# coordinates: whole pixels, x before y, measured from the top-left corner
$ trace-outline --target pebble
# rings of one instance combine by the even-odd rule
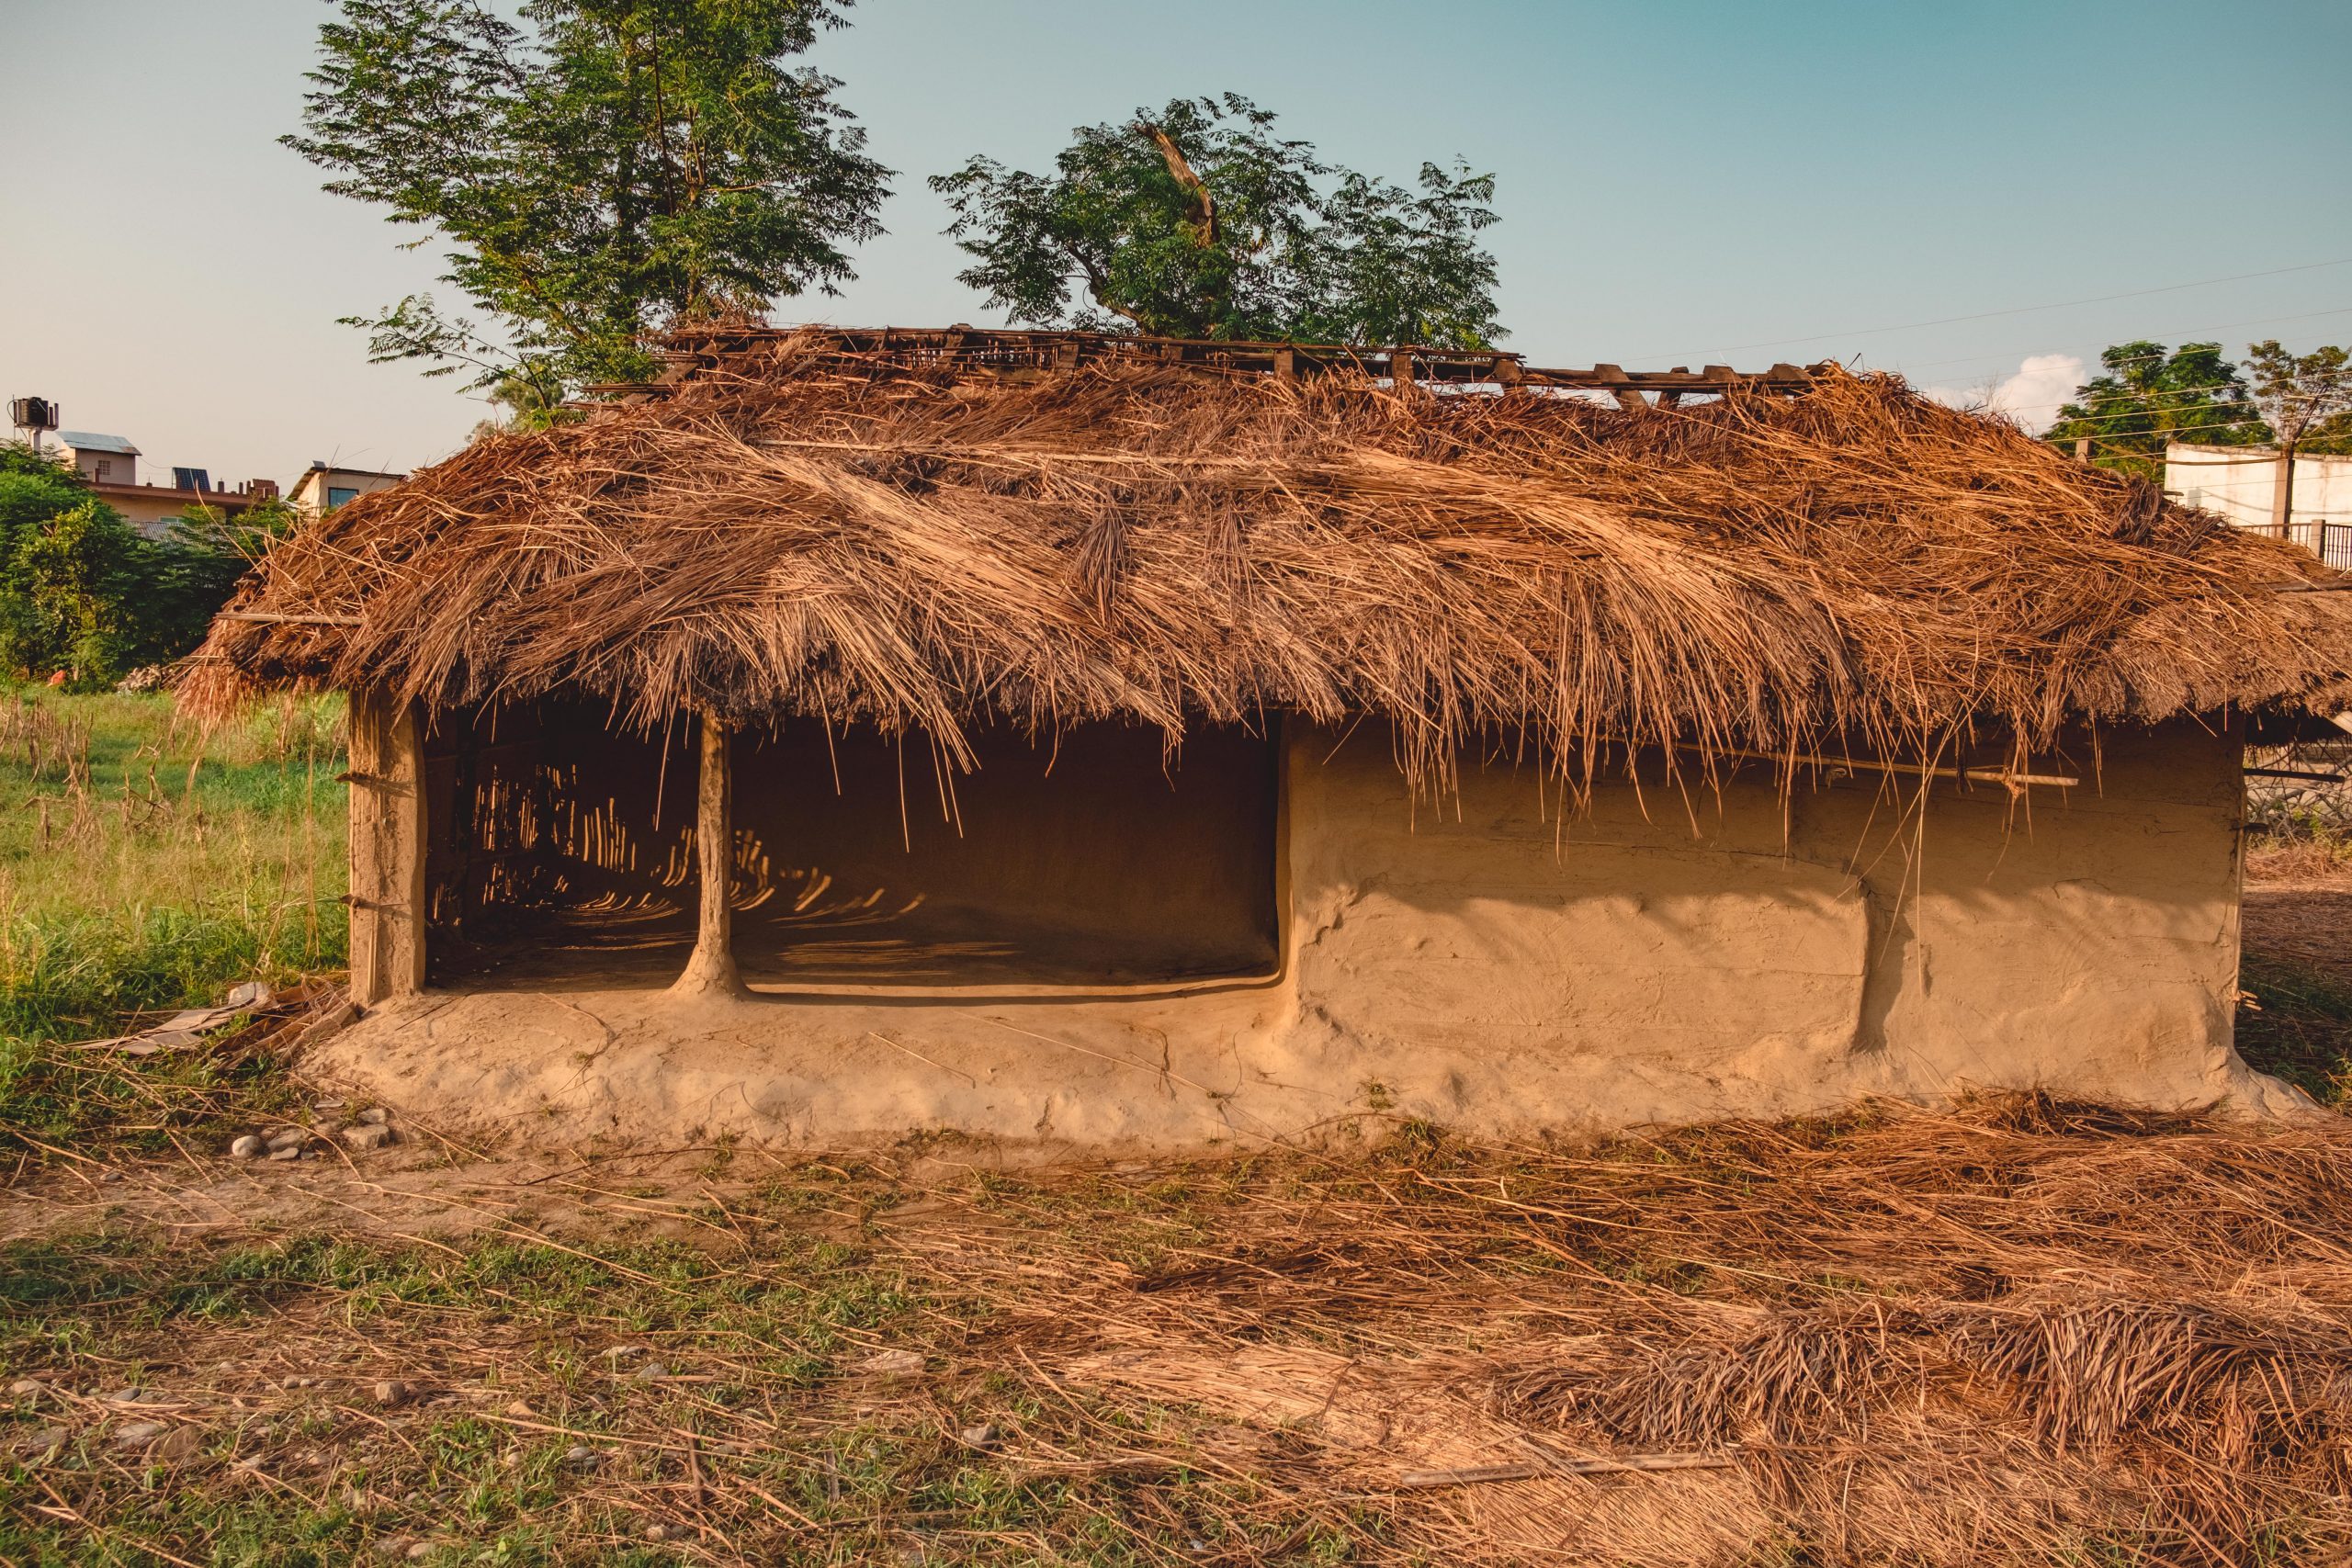
[[[537,1413],[525,1401],[518,1399],[508,1404],[504,1408],[504,1412],[507,1416],[528,1419],[536,1418]]]
[[[113,1435],[115,1442],[119,1445],[128,1446],[144,1443],[163,1435],[167,1429],[166,1423],[149,1421],[129,1423],[117,1429]]]
[[[374,1396],[379,1406],[397,1407],[409,1402],[413,1397],[413,1390],[407,1382],[397,1380],[382,1380],[374,1384]]]
[[[389,1121],[389,1113],[383,1107],[371,1107],[359,1112],[356,1120],[363,1124],[375,1125],[383,1125]]]
[[[273,1161],[285,1162],[295,1161],[301,1157],[302,1151],[298,1145],[289,1145],[273,1149],[267,1157]]]
[[[270,1135],[266,1141],[267,1147],[274,1152],[291,1147],[298,1147],[311,1135],[307,1130],[300,1128],[285,1128]]]
[[[568,1449],[564,1456],[564,1463],[581,1466],[593,1466],[600,1462],[603,1457],[597,1450],[583,1445],[576,1444]]]
[[[135,1404],[146,1400],[145,1391],[135,1386],[123,1388],[99,1396],[103,1403],[119,1404]]]
[[[10,1384],[8,1392],[12,1396],[20,1397],[33,1396],[47,1392],[45,1385],[28,1378],[17,1380]]]
[[[105,1183],[119,1182],[124,1179],[123,1172],[113,1169],[107,1169],[100,1175],[100,1182]]]
[[[653,1382],[667,1378],[671,1372],[665,1363],[651,1360],[630,1375],[637,1382]]]
[[[371,1544],[371,1550],[376,1556],[389,1561],[404,1557],[411,1543],[405,1537],[378,1537]]]
[[[63,1448],[71,1434],[63,1427],[47,1427],[34,1430],[18,1446],[19,1451],[34,1463],[42,1462]]]
[[[960,1438],[967,1446],[980,1450],[992,1450],[1000,1445],[1002,1437],[991,1423],[981,1423],[964,1428],[959,1434]]]
[[[669,1540],[671,1533],[670,1527],[659,1522],[647,1524],[642,1533],[646,1540],[658,1542]]]
[[[408,1561],[421,1561],[430,1555],[433,1549],[430,1542],[419,1540],[410,1545],[406,1550],[405,1555]]]
[[[346,1103],[345,1100],[338,1098],[329,1098],[315,1102],[312,1108],[315,1112],[328,1112],[344,1109]]]
[[[915,1351],[900,1348],[879,1350],[859,1363],[859,1370],[869,1374],[888,1377],[910,1376],[922,1372],[924,1359]]]
[[[363,1123],[343,1128],[341,1134],[342,1141],[355,1151],[366,1152],[379,1148],[396,1141],[393,1129],[383,1123]]]
[[[201,1450],[202,1436],[198,1427],[183,1426],[173,1429],[162,1437],[151,1451],[151,1457],[161,1461],[177,1463],[195,1457]]]
[[[266,1146],[263,1139],[254,1134],[248,1134],[238,1136],[230,1145],[229,1152],[232,1157],[243,1159],[256,1157],[265,1152]]]

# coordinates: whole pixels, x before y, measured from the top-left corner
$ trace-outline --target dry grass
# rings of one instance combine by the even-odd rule
[[[1459,745],[1484,730],[1524,726],[1560,756],[1603,737],[1722,752],[1847,745],[1936,757],[1974,733],[2011,753],[2049,741],[2069,716],[2121,719],[2334,700],[2352,675],[2352,601],[2275,589],[2320,571],[2307,555],[2164,502],[2154,490],[2064,458],[2012,428],[1919,399],[1893,378],[1829,376],[1792,400],[1753,394],[1640,413],[1533,393],[1432,396],[1349,378],[1219,378],[1130,360],[1025,378],[844,356],[813,333],[734,356],[670,399],[542,434],[492,437],[396,490],[364,498],[277,550],[214,631],[187,688],[200,707],[284,680],[385,682],[436,704],[584,689],[647,725],[691,706],[746,718],[791,714],[927,731],[953,755],[976,713],[1046,728],[1110,716],[1182,729],[1285,707],[1325,721],[1369,710],[1396,717],[1408,772],[1441,783]]]
[[[2352,1132],[2339,1122],[2271,1131],[2026,1100],[1937,1115],[1885,1109],[1841,1124],[1736,1124],[1581,1150],[1462,1147],[1413,1125],[1351,1161],[1279,1156],[1031,1177],[957,1173],[954,1145],[861,1160],[785,1161],[729,1151],[526,1170],[262,1171],[200,1193],[165,1172],[48,1192],[50,1228],[6,1255],[8,1375],[41,1374],[15,1427],[65,1428],[65,1449],[6,1489],[15,1551],[74,1560],[348,1561],[372,1541],[425,1540],[445,1562],[1570,1562],[1620,1565],[2320,1562],[2352,1546]],[[1400,1488],[1409,1471],[1664,1455],[1713,1467]],[[113,1436],[140,1416],[195,1434],[162,1450]],[[283,1218],[307,1201],[345,1239],[313,1241]],[[96,1398],[132,1383],[163,1402],[138,1412]]]

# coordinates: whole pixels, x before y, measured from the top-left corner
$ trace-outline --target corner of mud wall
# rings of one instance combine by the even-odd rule
[[[425,976],[425,786],[422,739],[423,719],[416,705],[373,688],[354,688],[349,698],[350,997],[363,1009],[420,990]]]

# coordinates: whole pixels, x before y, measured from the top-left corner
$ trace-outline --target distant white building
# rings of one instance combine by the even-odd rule
[[[2276,536],[2281,532],[2272,519],[2281,467],[2275,448],[2201,446],[2175,443],[2166,446],[2164,489],[2171,499],[2220,514],[2235,525]],[[2352,457],[2300,456],[2295,459],[2291,515],[2284,536],[2310,548],[2332,567],[2352,570]]]
[[[91,491],[143,534],[158,537],[173,521],[199,507],[228,517],[279,494],[275,480],[252,479],[231,491],[212,480],[204,468],[174,468],[171,486],[138,482],[138,460],[143,454],[126,438],[113,434],[60,430],[56,438]]]
[[[315,460],[295,482],[288,496],[290,503],[314,518],[362,494],[386,489],[407,479],[407,474],[340,468]]]

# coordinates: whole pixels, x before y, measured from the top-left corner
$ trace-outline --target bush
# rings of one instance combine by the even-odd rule
[[[0,446],[0,669],[40,679],[62,671],[72,689],[89,692],[112,686],[130,669],[175,660],[192,650],[251,561],[291,525],[295,514],[281,503],[265,503],[231,521],[199,508],[175,521],[160,539],[145,538],[90,492],[74,471],[20,445]]]

